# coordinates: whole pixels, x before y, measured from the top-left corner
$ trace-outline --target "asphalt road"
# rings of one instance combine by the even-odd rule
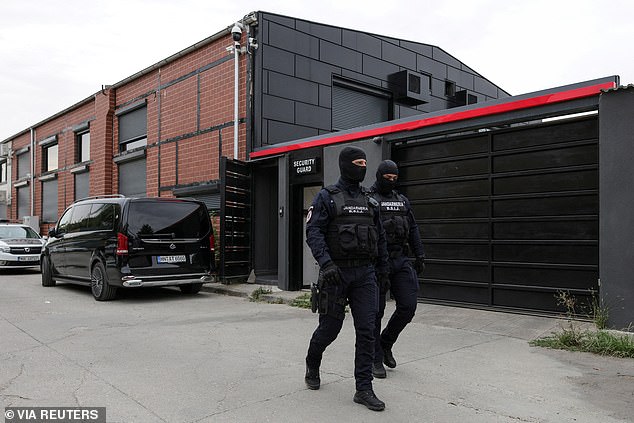
[[[187,297],[174,288],[123,291],[115,302],[95,302],[88,288],[68,285],[43,288],[37,272],[0,271],[0,407],[71,406],[106,407],[108,422],[394,422],[488,423],[493,422],[634,422],[634,361],[529,347],[528,340],[556,329],[563,323],[558,319],[420,304],[418,313],[393,351],[399,364],[384,380],[375,380],[375,393],[388,404],[384,413],[373,412],[351,401],[354,393],[353,360],[354,337],[351,316],[347,317],[341,335],[327,351],[322,366],[322,389],[309,392],[303,384],[304,358],[310,336],[316,325],[316,317],[310,311],[281,304],[253,303],[244,298],[209,292]],[[393,302],[388,302],[388,313],[393,310]]]

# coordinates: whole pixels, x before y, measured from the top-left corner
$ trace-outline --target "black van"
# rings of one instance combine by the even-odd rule
[[[203,283],[212,281],[211,273],[214,265],[214,242],[210,219],[205,204],[196,200],[164,198],[130,198],[117,195],[90,198],[76,201],[64,212],[54,228],[50,230],[48,240],[42,252],[41,262],[42,286],[54,286],[56,281],[87,285],[91,287],[93,296],[99,301],[114,299],[118,287],[140,287],[178,285],[183,293],[191,294],[199,292]]]

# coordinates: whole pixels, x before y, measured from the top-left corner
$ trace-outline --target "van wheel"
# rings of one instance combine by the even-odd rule
[[[180,289],[183,294],[195,294],[199,292],[200,291],[202,287],[202,283],[195,283],[191,284],[179,285]]]
[[[106,301],[114,299],[116,295],[117,287],[114,287],[109,284],[107,275],[103,264],[101,261],[97,261],[93,267],[91,273],[91,290],[96,301]]]
[[[47,287],[56,286],[56,281],[52,277],[52,272],[50,260],[49,256],[42,256],[41,264],[42,286]]]

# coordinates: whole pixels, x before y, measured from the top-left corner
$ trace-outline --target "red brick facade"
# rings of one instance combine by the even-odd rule
[[[221,155],[233,157],[234,55],[225,48],[234,44],[228,34],[161,66],[156,65],[141,75],[106,88],[80,103],[34,127],[35,172],[32,178],[21,178],[34,186],[34,214],[42,217],[42,174],[46,177],[53,173],[58,180],[58,218],[68,205],[74,201],[74,172],[77,160],[76,128],[88,121],[90,132],[90,161],[86,163],[89,171],[89,195],[102,195],[118,193],[118,165],[114,159],[120,155],[118,139],[119,134],[117,110],[140,101],[145,101],[147,108],[146,184],[148,196],[173,196],[173,189],[190,184],[214,181],[219,178],[219,159]],[[42,168],[43,152],[40,141],[56,135],[58,146],[58,170],[46,173]],[[244,123],[246,112],[246,58],[243,54],[240,58],[239,103],[239,114]],[[31,131],[27,130],[10,140],[14,152],[31,145]],[[13,221],[21,220],[17,208],[17,191],[13,185],[11,195],[13,200],[7,212],[7,217]],[[239,159],[246,159],[246,128],[243,122],[239,127]],[[17,157],[13,154],[12,183],[17,181]],[[53,224],[41,221],[41,232],[45,234]]]

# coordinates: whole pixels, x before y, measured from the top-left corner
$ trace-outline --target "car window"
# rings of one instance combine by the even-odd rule
[[[154,236],[180,238],[201,238],[209,233],[210,221],[205,207],[195,202],[181,201],[170,201],[162,202],[141,200],[131,202],[127,219],[129,233],[141,237],[150,237]]]
[[[90,213],[88,224],[88,230],[114,230],[115,214],[115,206],[112,204],[93,204]]]
[[[69,208],[62,216],[59,221],[57,228],[58,233],[64,233],[68,232],[68,225],[70,221],[72,213],[72,208]]]
[[[25,238],[41,238],[33,229],[29,227],[17,226],[5,226],[0,228],[0,239]]]
[[[74,206],[72,215],[69,223],[67,227],[67,232],[75,232],[85,230],[87,229],[92,204],[80,204]]]

